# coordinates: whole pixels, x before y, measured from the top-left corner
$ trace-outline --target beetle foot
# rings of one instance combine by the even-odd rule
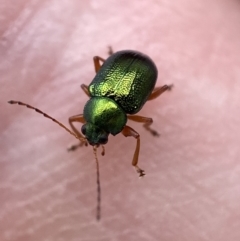
[[[147,126],[145,126],[146,130],[150,132],[153,136],[158,137],[161,135],[156,131]]]
[[[108,46],[108,55],[110,56],[114,53],[112,47],[110,46]]]
[[[152,135],[157,137],[161,135],[155,130],[150,128],[149,125],[150,124],[144,124],[143,127],[152,134]]]
[[[174,86],[175,85],[171,84],[166,87],[168,87],[168,91],[171,91]]]
[[[135,166],[137,173],[139,173],[139,177],[142,177],[146,175],[144,170],[141,169],[137,166]]]
[[[160,135],[157,131],[150,129],[149,128],[150,133],[154,136],[159,137]]]
[[[74,151],[80,147],[82,147],[82,146],[87,144],[84,142],[79,142],[78,144],[72,145],[69,147],[67,149],[68,152],[73,151]]]
[[[68,152],[73,151],[74,151],[79,147],[81,146],[78,144],[75,145],[73,145],[67,148],[67,150]]]

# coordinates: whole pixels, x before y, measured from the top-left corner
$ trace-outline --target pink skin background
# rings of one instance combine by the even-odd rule
[[[0,8],[0,79],[1,85],[0,104],[1,108],[0,165],[0,241],[75,241],[104,240],[218,241],[236,241],[240,240],[240,106],[240,0],[183,0],[175,1],[153,0],[133,1],[117,0],[95,1],[62,0],[24,0],[12,1],[2,0]],[[21,100],[39,108],[68,126],[68,117],[81,113],[88,98],[80,88],[80,83],[88,84],[94,78],[93,56],[98,55],[106,59],[109,45],[116,51],[126,49],[138,50],[150,56],[160,70],[157,85],[174,84],[173,90],[146,104],[139,114],[154,118],[153,128],[162,135],[158,138],[153,137],[138,123],[127,123],[142,135],[139,165],[148,174],[141,180],[130,165],[136,143],[134,138],[126,138],[121,134],[110,138],[104,158],[99,154],[102,196],[102,217],[100,222],[96,222],[96,170],[92,147],[83,147],[72,153],[66,151],[67,146],[77,143],[75,139],[56,124],[33,111],[19,106],[11,106],[6,102],[11,99]]]

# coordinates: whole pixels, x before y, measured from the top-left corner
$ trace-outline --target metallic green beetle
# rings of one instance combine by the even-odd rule
[[[156,98],[164,92],[171,89],[171,85],[166,85],[154,88],[157,78],[157,69],[153,61],[147,56],[139,52],[130,50],[125,50],[114,53],[106,60],[98,56],[93,57],[96,75],[89,86],[82,84],[81,87],[90,98],[84,107],[83,114],[70,117],[69,122],[73,132],[61,123],[47,114],[36,108],[19,101],[9,101],[10,104],[19,104],[35,110],[57,123],[80,141],[78,145],[73,146],[68,150],[75,150],[77,147],[88,143],[94,147],[94,152],[96,152],[96,148],[107,143],[109,134],[116,135],[121,132],[126,137],[130,136],[134,137],[137,141],[132,163],[136,169],[140,176],[145,176],[144,171],[137,166],[140,147],[140,137],[137,132],[126,124],[127,120],[131,120],[142,123],[146,129],[156,136],[157,132],[151,129],[150,126],[153,122],[152,118],[140,116],[135,114],[140,111],[146,101],[151,100]],[[79,122],[84,124],[81,129],[82,135],[76,128],[72,122]],[[99,61],[103,62],[102,66]]]
[[[141,177],[145,172],[137,166],[140,146],[140,137],[138,133],[130,127],[126,125],[127,119],[144,123],[144,127],[154,135],[158,133],[149,127],[153,122],[151,118],[134,115],[141,110],[146,101],[156,98],[165,91],[172,87],[167,85],[154,89],[157,78],[157,69],[153,61],[147,56],[139,52],[130,50],[125,50],[114,53],[106,60],[95,55],[94,60],[96,75],[89,86],[81,85],[81,87],[90,98],[86,104],[82,115],[74,116],[69,118],[69,122],[74,132],[81,138],[86,138],[88,143],[93,146],[103,145],[107,143],[109,134],[116,135],[121,132],[125,137],[132,136],[137,139],[137,143],[132,163]],[[80,134],[78,130],[74,127],[73,122],[79,122],[84,123],[81,129],[82,133],[85,137]],[[100,61],[104,64],[101,66]]]
[[[143,123],[145,128],[154,135],[158,135],[156,131],[152,130],[150,126],[153,122],[152,118],[140,116],[135,114],[140,111],[146,101],[151,100],[156,98],[164,92],[171,89],[171,86],[166,85],[154,88],[157,78],[157,68],[151,59],[147,56],[139,52],[130,50],[126,50],[117,52],[111,55],[106,61],[98,56],[93,57],[96,75],[89,86],[82,84],[81,87],[90,98],[84,107],[83,114],[74,116],[69,118],[69,123],[73,131],[69,129],[64,125],[44,112],[32,106],[19,101],[10,100],[9,103],[22,105],[34,110],[57,123],[80,141],[78,145],[73,146],[68,150],[74,150],[83,144],[89,144],[93,146],[97,167],[98,202],[97,207],[97,220],[100,220],[100,189],[99,170],[96,149],[101,145],[103,149],[102,155],[104,153],[104,149],[103,145],[107,143],[109,134],[116,135],[121,132],[126,137],[133,136],[137,141],[132,163],[136,169],[140,177],[145,175],[144,171],[137,166],[140,147],[140,137],[137,132],[126,124],[127,120],[132,120],[138,122]],[[81,129],[82,135],[72,123],[79,122],[84,123]],[[104,63],[101,67],[100,61]]]
[[[135,51],[120,51],[109,57],[104,63],[89,86],[88,88],[90,96],[90,100],[86,103],[83,116],[87,123],[82,128],[83,133],[91,145],[106,144],[109,133],[115,135],[121,132],[126,124],[127,120],[127,114],[136,114],[142,107],[151,93],[155,85],[157,77],[157,69],[155,65],[147,56]]]

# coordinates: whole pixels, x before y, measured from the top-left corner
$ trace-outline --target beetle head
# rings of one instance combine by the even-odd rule
[[[97,126],[91,123],[86,123],[82,126],[81,130],[83,134],[87,140],[89,144],[93,146],[106,144],[108,141],[108,137],[109,133],[108,133]]]

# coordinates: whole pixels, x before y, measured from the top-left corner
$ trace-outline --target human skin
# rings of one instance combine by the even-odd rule
[[[2,0],[0,11],[0,54],[1,111],[0,162],[0,240],[4,241],[109,240],[214,241],[240,241],[240,132],[239,128],[240,118],[240,2],[236,0],[124,1],[50,1]],[[80,83],[88,84],[94,78],[93,56],[97,55],[106,58],[109,44],[115,50],[134,49],[149,55],[154,61],[159,71],[157,86],[173,84],[173,89],[145,105],[139,114],[154,118],[152,127],[160,133],[160,138],[154,137],[137,123],[127,123],[141,135],[141,145],[139,165],[148,174],[141,180],[130,165],[136,143],[134,139],[120,134],[110,139],[106,146],[106,154],[103,158],[98,151],[102,196],[102,216],[100,222],[96,221],[96,170],[92,147],[83,147],[71,153],[66,151],[68,146],[78,141],[56,124],[33,111],[19,106],[12,106],[7,103],[10,99],[20,100],[39,108],[68,126],[68,117],[81,113],[88,98],[80,88]]]

